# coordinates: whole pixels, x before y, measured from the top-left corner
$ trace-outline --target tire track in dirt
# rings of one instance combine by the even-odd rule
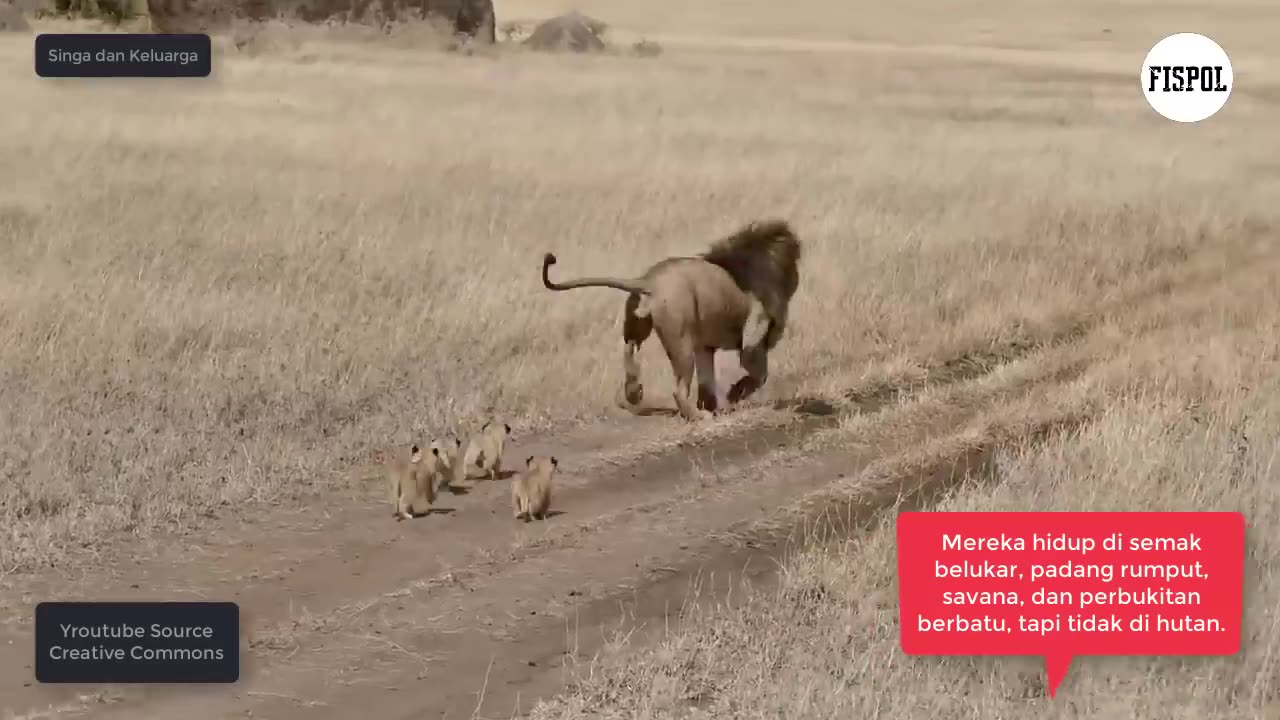
[[[662,619],[678,612],[689,582],[701,575],[735,576],[747,564],[766,573],[785,533],[773,531],[746,541],[728,542],[714,534],[728,519],[761,512],[761,501],[776,508],[795,492],[786,485],[820,486],[833,470],[856,471],[888,453],[907,451],[937,428],[932,423],[898,439],[894,448],[872,447],[853,454],[836,452],[785,468],[788,483],[746,482],[725,493],[712,492],[657,514],[623,516],[608,525],[607,544],[597,547],[588,562],[581,546],[556,547],[503,566],[486,578],[469,578],[467,586],[448,589],[465,620],[439,622],[445,598],[437,596],[415,610],[402,610],[379,626],[384,637],[393,638],[397,646],[362,655],[361,669],[347,673],[345,686],[337,690],[306,670],[291,671],[282,682],[263,685],[277,695],[270,701],[236,707],[257,716],[291,717],[290,703],[278,696],[309,698],[326,704],[307,709],[306,717],[341,718],[353,707],[377,706],[386,718],[469,717],[478,707],[481,717],[507,717],[520,698],[555,692],[564,680],[557,665],[567,649],[576,649],[575,659],[586,660],[607,640],[606,631],[619,620],[623,603],[631,608],[621,631],[660,629]],[[314,666],[338,667],[345,648],[321,642],[310,654]],[[992,393],[1010,400],[1046,386],[1030,379],[1023,385]],[[429,656],[439,663],[423,672],[404,658]],[[896,498],[897,490],[882,485],[876,498]],[[583,603],[565,602],[564,589],[585,599]],[[967,417],[982,411],[981,402],[957,416]],[[949,426],[962,418],[950,416],[936,426]],[[490,678],[482,698],[476,698],[486,675]],[[431,682],[433,671],[453,681]],[[632,566],[639,546],[645,547],[644,557]],[[522,598],[502,591],[513,587],[521,588]]]
[[[244,576],[204,579],[200,591],[210,597],[235,597],[246,610],[246,620],[258,624],[289,617],[294,602],[306,602],[306,592],[314,592],[311,615],[303,617],[291,631],[299,637],[336,635],[345,613],[359,615],[359,609],[376,589],[412,587],[423,575],[444,579],[434,588],[461,594],[458,607],[466,607],[465,596],[474,592],[460,585],[461,569],[478,565],[499,568],[576,550],[602,528],[642,514],[658,518],[687,500],[663,500],[672,490],[695,479],[703,465],[729,463],[746,469],[775,450],[843,420],[847,412],[789,418],[784,410],[756,409],[756,419],[725,435],[685,448],[684,453],[656,453],[644,448],[629,460],[586,482],[569,474],[557,501],[573,517],[597,518],[596,527],[583,530],[553,528],[522,554],[503,551],[503,543],[525,533],[512,525],[499,498],[459,502],[456,517],[432,518],[396,533],[389,522],[370,531],[368,503],[334,512],[329,520],[306,529],[267,532],[251,545],[232,546],[222,558],[207,557],[201,564],[216,568],[254,567],[247,559],[256,558],[260,576],[276,577],[243,587],[243,592],[220,594],[218,590],[246,584]],[[1210,267],[1180,266],[1149,284],[1141,294],[1118,299],[1094,313],[1092,319],[1071,323],[1035,342],[1008,343],[937,364],[924,382],[900,387],[886,381],[849,396],[854,410],[870,415],[898,405],[924,390],[967,381],[990,371],[993,364],[1076,343],[1101,317],[1181,291],[1225,280],[1223,274]],[[759,513],[760,494],[721,504],[729,511],[716,517],[749,517]],[[435,648],[454,647],[463,637],[474,643],[485,631],[439,632]],[[252,672],[275,662],[261,645],[258,653],[246,653],[246,669]],[[270,547],[274,535],[294,535],[288,543],[275,543],[276,558],[264,564],[259,547]],[[147,688],[141,696],[182,696],[182,690]],[[439,529],[453,550],[429,539],[437,521],[448,524]],[[491,489],[482,483],[476,494],[501,496],[506,484]],[[312,567],[270,575],[271,563],[287,569],[311,562]],[[608,598],[617,588],[588,588],[590,595]],[[123,596],[156,597],[155,585]],[[440,558],[422,558],[423,546],[440,548]],[[334,581],[345,575],[365,579],[345,585]],[[414,655],[402,648],[390,654],[401,660]],[[352,558],[331,556],[332,547],[339,547]],[[295,559],[309,546],[311,558],[300,563]],[[756,481],[752,490],[767,490],[770,484]],[[29,668],[8,677],[31,676]],[[3,707],[30,707],[5,701]],[[147,575],[133,572],[131,580]],[[132,701],[123,704],[141,711]],[[571,556],[564,565],[574,568]]]
[[[378,707],[379,714],[390,718],[470,716],[477,706],[476,694],[487,672],[502,683],[489,685],[480,707],[482,717],[507,716],[525,683],[530,690],[558,682],[555,663],[566,647],[565,618],[571,614],[593,631],[618,616],[618,601],[640,591],[644,618],[678,600],[668,594],[680,578],[706,571],[736,571],[740,553],[712,534],[730,519],[758,514],[762,502],[775,508],[795,493],[794,483],[771,483],[757,479],[721,493],[715,490],[652,513],[624,513],[607,524],[608,534],[587,558],[581,543],[543,547],[516,562],[499,563],[490,574],[454,578],[424,598],[410,597],[399,608],[386,603],[375,613],[359,612],[345,618],[340,632],[317,634],[287,652],[293,664],[248,681],[258,695],[239,697],[172,697],[171,707],[122,707],[122,717],[166,717],[182,708],[198,708],[202,717],[346,717],[355,707]],[[897,437],[897,449],[908,448],[936,426],[946,426],[981,409],[984,403],[975,401],[974,407],[928,424],[919,434]],[[889,449],[869,447],[855,457],[841,455],[842,467],[869,462]],[[1030,377],[1020,386],[995,389],[992,395],[1017,397],[1042,385]],[[578,639],[582,651],[592,652],[604,638],[592,631]],[[829,475],[814,473],[798,476],[806,487],[820,486]],[[670,572],[676,571],[652,590],[653,578]],[[377,639],[354,649],[351,638]],[[734,476],[750,469],[749,463],[727,471]],[[321,676],[315,668],[348,668]],[[305,698],[322,704],[306,706],[289,698]],[[507,591],[514,586],[522,589],[518,598]]]
[[[530,711],[537,699],[560,693],[571,680],[572,665],[587,663],[616,639],[625,638],[627,653],[656,644],[694,608],[730,602],[735,591],[749,585],[755,591],[766,591],[776,583],[778,569],[798,543],[825,546],[849,537],[896,506],[904,510],[928,508],[931,498],[967,477],[994,477],[993,460],[998,445],[992,442],[932,460],[922,471],[896,477],[893,482],[876,486],[847,505],[843,512],[824,509],[818,517],[756,534],[724,546],[712,562],[653,575],[652,579],[625,597],[613,597],[587,602],[566,622],[567,628],[541,627],[526,640],[536,647],[556,647],[556,633],[573,637],[569,651],[539,655],[527,670],[514,667],[507,680],[519,690],[498,689],[493,696],[482,697],[476,707],[490,711],[477,717],[509,717],[501,709],[509,706],[514,714]],[[1087,417],[1064,417],[1036,426],[1021,441],[1033,445],[1055,434],[1070,431],[1079,426]],[[392,718],[416,718],[412,704],[406,704],[402,712],[398,701]]]
[[[434,632],[421,633],[416,643],[397,644],[397,650],[390,651],[389,660],[396,661],[421,655],[429,650],[434,655],[469,655],[479,648],[494,647],[493,630],[468,629],[463,626],[449,626]],[[538,562],[540,570],[526,570],[530,574],[543,578],[559,576],[559,582],[568,585],[579,570],[572,558],[582,550],[574,541],[572,529],[567,531],[568,543],[551,542],[538,544],[519,556],[506,558],[492,563],[494,571],[508,570],[525,562]],[[638,506],[619,511],[613,518],[603,518],[600,524],[612,531],[607,540],[616,548],[617,557],[596,561],[595,566],[625,566],[625,560],[652,530],[642,521],[635,521],[642,515],[661,515],[664,507],[650,507],[647,512]],[[206,707],[211,717],[233,711],[236,698],[205,698],[211,706],[200,706],[201,697],[216,693],[206,689],[142,688],[143,698],[129,698],[120,708],[124,716],[142,716],[153,708],[146,706],[148,700],[161,701],[161,706],[169,705],[165,700],[198,707]],[[690,551],[690,558],[706,554],[699,540],[722,525],[722,518],[738,518],[759,510],[757,495],[737,491],[734,503],[721,502],[721,511],[712,518],[704,519],[704,528],[684,528],[689,541],[678,547],[669,547],[664,555],[671,556],[673,552]],[[472,618],[484,614],[471,599],[475,590],[480,597],[497,592],[506,580],[480,578],[468,587],[466,573],[459,573],[442,585],[445,596],[436,605],[436,609],[452,602],[455,610],[465,609]],[[318,687],[302,693],[265,692],[259,696],[247,696],[241,699],[251,703],[255,717],[273,717],[295,704],[283,699],[300,693],[302,697],[324,692],[324,687]],[[321,642],[320,655],[333,655],[330,659],[309,661],[293,674],[297,682],[309,684],[308,675],[313,679],[312,666],[344,666],[337,658],[347,651],[347,647],[325,648]],[[773,488],[778,496],[766,501],[775,504],[791,494],[795,488],[778,487],[776,483],[758,479],[750,485],[755,489]],[[341,628],[345,633],[351,630],[351,616],[344,616],[328,626],[317,626],[311,631],[323,637]],[[605,597],[617,592],[617,587],[585,587],[576,591],[576,597]],[[299,657],[292,654],[298,649],[281,642],[278,650],[301,661],[306,659],[308,648],[303,647]],[[492,628],[495,618],[500,619],[500,610],[490,609],[486,618],[480,618],[480,625]],[[255,671],[251,657],[246,655],[244,662],[243,678],[251,679]],[[460,703],[475,703],[474,688],[464,688]],[[178,706],[157,708],[156,718],[179,712]],[[728,475],[738,473],[753,464],[755,456],[746,459],[741,468],[727,468]],[[660,501],[659,505],[682,505],[697,498],[675,498],[675,500]],[[643,584],[650,574],[640,573],[626,582]],[[531,610],[547,616],[547,602]],[[593,607],[616,610],[607,600]],[[324,713],[323,708],[311,707],[307,714]],[[577,504],[571,495],[566,502],[571,508]],[[533,668],[545,664],[545,660],[534,660]],[[450,693],[443,700],[459,700]],[[572,509],[571,515],[582,514],[581,509]],[[351,614],[358,615],[362,609],[350,609]],[[495,691],[494,698],[499,701],[503,694]],[[406,710],[406,716],[417,716],[414,711]],[[416,596],[416,587],[407,592]],[[1013,387],[1009,391],[1020,391],[1021,387]],[[815,477],[815,482],[823,482],[823,478]],[[511,669],[502,666],[503,674]],[[588,494],[588,500],[597,496]],[[372,629],[366,635],[375,634]],[[422,601],[416,597],[411,601]]]

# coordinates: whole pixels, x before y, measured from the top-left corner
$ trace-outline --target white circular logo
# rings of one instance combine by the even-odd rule
[[[1179,33],[1164,38],[1154,45],[1144,60],[1140,80],[1145,98],[1154,110],[1166,118],[1181,123],[1199,122],[1217,113],[1225,104],[1230,94],[1233,83],[1232,67],[1226,52],[1212,39],[1196,33]]]

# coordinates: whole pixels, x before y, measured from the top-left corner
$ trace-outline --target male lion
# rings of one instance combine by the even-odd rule
[[[751,223],[713,244],[707,252],[695,257],[673,257],[661,260],[637,278],[588,277],[555,284],[549,277],[549,267],[558,261],[549,251],[543,258],[542,277],[545,288],[558,291],[586,287],[610,287],[629,293],[624,310],[624,398],[634,408],[643,398],[637,351],[655,329],[671,364],[676,383],[674,396],[680,415],[688,421],[708,416],[716,410],[714,351],[718,349],[738,349],[745,374],[730,390],[726,398],[731,405],[751,395],[766,383],[768,372],[767,355],[785,333],[788,305],[798,286],[799,241],[785,221],[774,219]],[[697,410],[690,401],[691,384],[696,369],[698,388]]]

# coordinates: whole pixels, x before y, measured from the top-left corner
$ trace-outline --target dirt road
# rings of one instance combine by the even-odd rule
[[[770,573],[792,530],[837,503],[827,492],[834,484],[855,490],[838,504],[872,510],[892,503],[906,487],[935,486],[986,460],[995,440],[940,454],[902,476],[862,484],[860,471],[963,433],[990,408],[1046,397],[1144,333],[1155,333],[1189,318],[1213,294],[1237,293],[1275,276],[1274,253],[1259,245],[1255,257],[1173,256],[1126,295],[1106,298],[1041,335],[930,362],[925,380],[891,379],[856,388],[836,403],[797,399],[739,411],[693,428],[665,415],[631,416],[555,438],[515,438],[506,454],[509,465],[533,452],[554,452],[561,461],[552,519],[524,524],[511,518],[508,482],[478,480],[470,494],[445,496],[441,512],[406,523],[393,523],[379,483],[368,483],[345,498],[337,490],[323,509],[285,509],[212,524],[202,537],[173,539],[154,557],[132,560],[126,546],[90,577],[46,581],[4,594],[4,608],[13,619],[0,629],[0,706],[15,718],[88,716],[106,718],[347,718],[374,707],[383,718],[508,717],[561,688],[573,663],[589,661],[614,632],[631,633],[633,643],[658,637],[697,583],[704,584],[702,599],[720,599],[744,575],[759,580]],[[37,685],[32,674],[31,608],[41,599],[234,600],[242,611],[242,680],[231,686],[144,686],[92,688]],[[1023,440],[1082,420],[1077,411],[1042,416],[1036,424],[1012,429],[1003,440]],[[839,433],[839,442],[803,444],[825,433]]]

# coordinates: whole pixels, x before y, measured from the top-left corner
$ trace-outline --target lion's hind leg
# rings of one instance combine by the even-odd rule
[[[640,380],[640,365],[637,356],[641,346],[651,334],[654,322],[647,312],[637,313],[641,300],[639,295],[633,294],[628,297],[625,305],[623,323],[623,334],[624,344],[623,361],[624,377],[623,396],[625,404],[635,407],[643,401],[643,386]]]
[[[674,399],[681,417],[689,421],[694,421],[711,416],[710,412],[698,409],[692,401],[696,351],[689,338],[678,335],[670,336],[659,328],[659,335],[671,365],[675,381]]]

